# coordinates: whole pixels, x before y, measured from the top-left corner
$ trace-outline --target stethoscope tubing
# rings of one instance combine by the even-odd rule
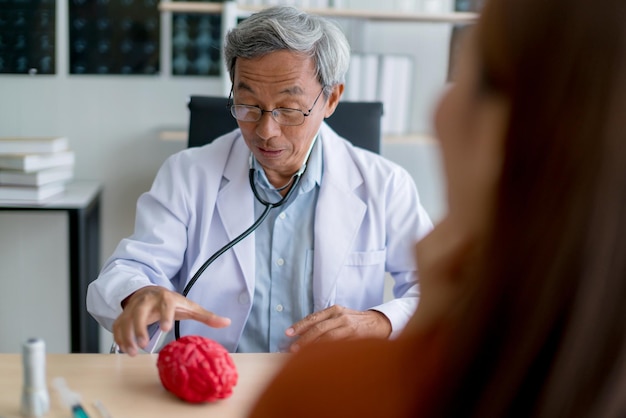
[[[286,194],[277,202],[273,203],[266,200],[261,197],[255,185],[254,178],[255,169],[250,167],[249,174],[249,178],[250,186],[256,199],[265,207],[263,212],[255,222],[251,226],[238,236],[229,242],[217,251],[203,263],[203,265],[199,268],[185,287],[182,294],[185,298],[193,286],[202,274],[214,261],[231,248],[249,235],[261,225],[268,215],[271,209],[282,206],[291,196],[297,188],[305,168],[304,167],[296,173],[293,178],[292,186]],[[176,341],[180,338],[180,321],[176,319],[174,328]]]

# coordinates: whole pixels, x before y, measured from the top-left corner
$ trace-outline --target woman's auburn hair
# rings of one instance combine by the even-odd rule
[[[480,91],[504,97],[510,106],[508,127],[503,140],[504,160],[494,203],[493,219],[485,239],[479,245],[463,280],[463,298],[450,314],[450,345],[442,395],[442,416],[586,416],[625,415],[626,370],[617,370],[625,355],[626,283],[626,132],[626,8],[625,0],[487,0],[476,29],[478,59],[481,72]]]

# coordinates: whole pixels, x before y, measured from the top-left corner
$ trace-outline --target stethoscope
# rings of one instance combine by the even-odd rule
[[[221,248],[208,258],[192,277],[183,290],[182,295],[186,297],[193,286],[205,270],[218,258],[228,250],[245,238],[258,228],[266,218],[271,210],[281,206],[286,203],[297,188],[299,184],[300,180],[306,169],[308,160],[317,139],[317,134],[310,145],[305,159],[300,169],[292,175],[291,179],[283,187],[273,189],[279,193],[291,185],[291,187],[285,195],[277,202],[269,202],[260,195],[258,191],[254,179],[255,173],[253,153],[251,153],[249,159],[249,181],[251,189],[256,199],[264,206],[264,210],[257,220],[246,230]],[[180,338],[180,321],[176,319],[174,328],[176,341]]]

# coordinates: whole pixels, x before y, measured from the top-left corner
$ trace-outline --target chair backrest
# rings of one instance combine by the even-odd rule
[[[367,149],[376,153],[380,153],[381,143],[381,120],[383,113],[383,104],[379,102],[356,102],[340,101],[333,115],[325,121],[341,136],[349,140],[356,146]],[[227,98],[223,97],[192,95],[189,100],[188,107],[190,112],[188,136],[188,147],[193,147],[205,145],[219,136],[237,128],[237,123],[226,106]]]

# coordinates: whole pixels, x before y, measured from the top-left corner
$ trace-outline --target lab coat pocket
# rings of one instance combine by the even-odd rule
[[[349,307],[353,309],[366,309],[382,302],[383,297],[386,254],[386,249],[351,253],[347,256],[343,267],[337,281],[336,292],[336,299],[335,303]]]

